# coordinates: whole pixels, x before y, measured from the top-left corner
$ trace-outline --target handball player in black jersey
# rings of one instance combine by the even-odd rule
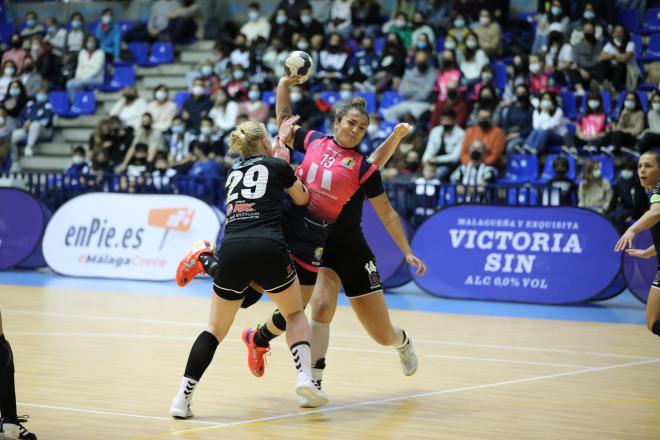
[[[634,224],[629,227],[616,244],[615,251],[625,251],[630,255],[643,258],[651,258],[655,256],[658,261],[658,270],[649,291],[646,310],[646,323],[649,330],[656,335],[660,337],[660,152],[654,151],[648,151],[641,156],[638,163],[638,174],[641,184],[649,193],[650,209],[639,218]],[[653,245],[643,250],[632,248],[634,238],[638,233],[651,228]]]
[[[222,245],[215,256],[204,254],[199,257],[202,264],[208,259],[214,266],[212,272],[214,276],[211,315],[207,331],[202,332],[192,346],[180,388],[171,405],[170,414],[177,418],[193,417],[190,404],[195,387],[212,359],[216,348],[226,335],[251,283],[258,285],[278,307],[287,324],[287,341],[291,350],[297,372],[296,394],[318,406],[327,403],[327,398],[312,382],[308,323],[303,310],[302,296],[295,268],[282,231],[282,203],[285,191],[295,205],[305,205],[309,199],[309,193],[288,164],[280,159],[271,157],[271,140],[264,125],[253,121],[247,121],[236,128],[230,135],[230,149],[242,156],[232,167],[225,184],[227,208],[227,221]],[[203,243],[199,248],[207,248],[209,244]]]

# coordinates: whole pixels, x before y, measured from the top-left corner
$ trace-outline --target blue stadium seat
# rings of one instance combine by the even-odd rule
[[[494,81],[495,85],[500,92],[503,93],[506,87],[507,74],[506,73],[506,65],[501,62],[494,62],[490,65],[493,67],[494,75]]]
[[[397,91],[393,91],[384,91],[381,98],[380,109],[382,110],[388,108],[401,102],[403,99]]]
[[[53,108],[53,113],[59,116],[70,117],[69,106],[69,95],[66,91],[60,90],[56,90],[49,93],[48,96],[48,101]]]
[[[122,38],[133,26],[133,22],[129,20],[121,20],[117,22],[119,24],[121,32]]]
[[[441,191],[441,195],[438,201],[440,206],[448,206],[456,204],[456,188],[453,184],[452,186],[443,186],[444,192]]]
[[[575,120],[578,115],[576,109],[575,94],[570,90],[565,90],[560,92],[562,110],[564,114],[567,118],[571,120]]]
[[[638,59],[644,62],[660,61],[660,32],[655,34],[651,35],[644,57],[638,57]]]
[[[152,66],[152,64],[148,62],[149,57],[148,48],[148,43],[144,42],[134,42],[128,44],[128,48],[132,54],[135,59],[136,63],[141,66],[146,67]]]
[[[555,174],[552,164],[554,160],[560,154],[549,154],[546,158],[544,169],[541,176],[538,180],[538,183],[545,183],[556,175]],[[574,180],[576,175],[576,161],[574,157],[570,155],[561,155],[568,160],[569,168],[567,174],[567,178]]]
[[[506,175],[502,178],[498,179],[498,183],[526,183],[535,181],[538,170],[538,161],[536,155],[513,154],[508,157]]]
[[[382,121],[380,124],[380,129],[384,131],[388,137],[391,132],[392,132],[394,128],[398,123],[399,122],[390,122]]]
[[[320,98],[325,101],[328,105],[333,106],[338,102],[341,100],[339,92],[335,91],[322,91],[320,94]]]
[[[169,42],[155,42],[152,47],[151,55],[149,58],[149,62],[156,64],[171,64],[174,60],[174,53],[172,44]]]
[[[642,49],[643,47],[641,36],[637,34],[631,34],[631,41],[634,43],[635,47],[635,56],[638,61],[643,61]]]
[[[616,20],[617,24],[624,25],[622,26],[632,33],[637,33],[639,29],[639,12],[635,9],[620,8],[617,5],[616,10]]]
[[[0,41],[9,44],[12,36],[14,32],[14,27],[12,24],[8,23],[0,23]]]
[[[117,65],[115,69],[113,77],[109,84],[102,86],[98,89],[104,92],[112,92],[117,91],[131,85],[135,84],[135,73],[132,65]]]
[[[366,106],[367,112],[371,114],[376,112],[376,97],[375,93],[370,91],[365,91],[367,92],[355,92],[355,95],[364,98],[366,102]]]
[[[379,55],[381,54],[385,45],[385,37],[379,37],[374,40],[374,48],[375,52]]]
[[[647,29],[655,32],[660,31],[660,8],[657,7],[648,9],[645,15],[644,20],[643,26]]]
[[[444,49],[444,37],[439,35],[437,37],[436,35],[435,48],[436,53],[441,53]]]
[[[89,33],[91,34],[95,34],[98,26],[100,22],[100,20],[96,20],[89,23]]]
[[[75,96],[70,109],[73,114],[77,116],[82,115],[90,115],[96,113],[96,104],[95,95],[93,91],[85,91],[81,92],[77,92]]]
[[[275,105],[276,97],[275,92],[271,90],[267,90],[262,92],[262,95],[261,100],[272,106]]]
[[[183,91],[184,92],[177,92],[174,98],[174,102],[177,106],[179,109],[183,108],[184,103],[191,97],[191,93]]]

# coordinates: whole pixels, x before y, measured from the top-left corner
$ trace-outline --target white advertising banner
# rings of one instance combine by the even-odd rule
[[[56,272],[64,275],[75,276],[147,280],[173,280],[178,262],[198,240],[205,239],[214,243],[221,229],[221,221],[214,208],[193,197],[180,195],[159,195],[92,193],[79,196],[67,202],[55,213],[47,227],[43,240],[43,251],[46,262]]]

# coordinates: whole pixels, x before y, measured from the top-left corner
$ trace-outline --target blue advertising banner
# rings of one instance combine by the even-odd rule
[[[615,297],[623,292],[626,288],[626,281],[621,270],[617,276],[613,283],[606,289],[598,295],[590,300],[593,301],[604,301]]]
[[[39,244],[30,255],[15,266],[15,268],[22,269],[35,269],[44,267],[48,266],[43,255],[42,246]],[[43,216],[44,216],[44,232],[46,226],[52,217],[52,211],[46,205],[42,200],[38,199],[38,203],[40,204]]]
[[[630,291],[639,299],[645,303],[647,302],[648,294],[652,282],[654,281],[658,267],[658,262],[656,257],[645,259],[624,254],[623,261],[623,272],[626,283]],[[645,249],[653,244],[652,237],[650,231],[646,230],[636,235],[633,241],[633,248],[638,249]]]
[[[42,239],[46,223],[45,217],[39,201],[27,192],[13,188],[0,188],[0,206],[4,207],[0,211],[0,270],[10,268],[29,257],[37,247]]]
[[[622,256],[612,251],[618,235],[614,227],[603,217],[591,211],[577,208],[538,208],[473,205],[459,205],[442,210],[422,224],[415,235],[412,245],[414,253],[428,264],[428,273],[423,277],[412,276],[419,286],[434,295],[453,298],[526,302],[548,304],[562,304],[583,302],[597,296],[612,284],[620,270]]]

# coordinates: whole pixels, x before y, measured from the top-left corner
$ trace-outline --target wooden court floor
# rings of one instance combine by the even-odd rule
[[[30,414],[29,428],[42,440],[107,439],[249,439],[264,438],[329,439],[636,439],[660,439],[660,341],[638,325],[592,323],[393,311],[393,319],[413,336],[420,362],[418,373],[410,379],[402,375],[396,353],[369,340],[350,309],[340,307],[331,331],[331,344],[324,384],[332,402],[320,410],[301,410],[295,404],[293,363],[283,340],[274,344],[264,378],[255,378],[246,370],[244,348],[240,340],[241,327],[262,321],[273,305],[265,301],[239,314],[227,341],[218,348],[213,363],[199,385],[192,405],[197,417],[187,422],[169,419],[168,406],[177,390],[191,344],[206,322],[209,300],[205,298],[80,291],[50,288],[0,286],[0,304],[5,332],[15,351],[19,414]]]

